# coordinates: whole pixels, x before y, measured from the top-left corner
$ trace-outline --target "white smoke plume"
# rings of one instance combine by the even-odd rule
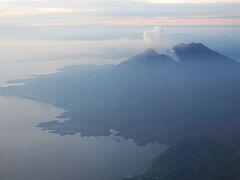
[[[171,57],[175,60],[178,61],[178,58],[173,49],[173,45],[169,39],[168,39],[164,29],[160,27],[155,27],[155,28],[149,31],[145,31],[143,35],[143,38],[145,42],[149,48],[152,48],[156,50],[160,53],[166,54],[167,55]]]
[[[154,29],[149,31],[145,31],[143,35],[144,40],[149,43],[158,43],[158,42],[163,40],[164,38],[164,29],[163,29],[159,27],[155,27]]]

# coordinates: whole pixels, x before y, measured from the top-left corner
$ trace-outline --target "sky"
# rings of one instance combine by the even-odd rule
[[[134,26],[155,25],[240,25],[240,0],[0,0],[0,25],[5,26],[52,26],[101,25]]]
[[[116,64],[149,48],[155,48],[161,53],[166,53],[173,45],[184,42],[201,42],[213,49],[235,59],[240,60],[240,39],[239,35],[240,29],[240,0],[0,0],[0,72],[0,83],[9,80],[21,78],[29,75],[53,72],[58,68],[74,64]]]

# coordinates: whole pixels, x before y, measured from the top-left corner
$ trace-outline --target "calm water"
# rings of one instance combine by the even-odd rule
[[[141,147],[137,145],[131,140],[125,140],[114,135],[107,137],[81,137],[80,135],[68,136],[63,137],[43,131],[35,126],[40,122],[53,120],[57,116],[61,114],[63,110],[47,104],[17,98],[0,96],[0,179],[3,180],[56,180],[80,180],[117,180],[130,175],[144,171],[150,163],[153,157],[157,156],[161,152],[166,149],[166,145],[154,144]]]

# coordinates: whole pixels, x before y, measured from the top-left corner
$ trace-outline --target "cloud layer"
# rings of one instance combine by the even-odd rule
[[[192,0],[87,0],[35,0],[0,0],[0,25],[13,26],[21,26],[60,25],[92,25],[96,24],[107,25],[118,25],[122,26],[127,25],[141,26],[146,25],[215,25],[240,25],[240,15],[239,11],[240,7],[240,0],[204,0],[200,1]]]

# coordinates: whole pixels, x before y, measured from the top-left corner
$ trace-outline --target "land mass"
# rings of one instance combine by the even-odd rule
[[[211,49],[200,43],[193,43],[189,44],[182,44],[175,46],[175,52],[180,61],[175,61],[170,56],[158,54],[155,50],[150,49],[143,53],[127,60],[119,65],[87,66],[80,66],[68,67],[57,73],[49,75],[43,75],[30,79],[17,82],[24,82],[23,86],[14,86],[0,89],[0,94],[11,96],[17,96],[48,103],[63,108],[67,111],[60,116],[69,120],[62,122],[56,120],[39,124],[38,126],[45,130],[62,135],[70,135],[79,133],[83,136],[106,136],[110,134],[110,130],[116,130],[118,134],[126,138],[130,138],[142,145],[149,143],[161,142],[172,145],[177,143],[186,138],[207,138],[220,139],[228,142],[240,139],[240,119],[240,64],[237,62]]]

